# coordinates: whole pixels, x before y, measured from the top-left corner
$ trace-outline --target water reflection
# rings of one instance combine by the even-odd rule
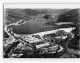
[[[45,27],[44,28],[43,23],[39,22],[28,22],[22,25],[16,26],[13,28],[13,32],[19,34],[31,34],[40,32],[52,30],[55,28],[51,27]]]

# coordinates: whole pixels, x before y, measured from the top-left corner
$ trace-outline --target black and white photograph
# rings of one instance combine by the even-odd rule
[[[64,6],[66,4],[58,4],[60,5],[54,4],[4,4],[3,7],[3,58],[80,58],[80,40],[79,42],[80,36],[80,30],[79,32],[80,26],[80,8],[75,8],[72,3],[72,5],[70,4],[71,7],[67,6],[68,7]]]

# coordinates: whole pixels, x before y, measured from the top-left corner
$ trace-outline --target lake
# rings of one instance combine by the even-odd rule
[[[49,27],[43,26],[43,23],[41,22],[27,22],[27,23],[13,27],[13,32],[17,34],[30,34],[37,33],[45,31],[53,30],[54,28],[53,27]]]

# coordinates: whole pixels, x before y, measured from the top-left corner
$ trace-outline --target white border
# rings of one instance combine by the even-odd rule
[[[49,3],[44,4],[40,3],[42,4],[38,3],[32,4],[33,3],[29,4],[17,4],[13,3],[15,4],[4,4],[4,8],[12,8],[10,9],[19,8],[24,8],[22,9],[28,8],[32,8],[30,9],[37,8],[41,8],[39,9],[44,8],[57,9],[63,9],[67,8],[71,9],[80,8],[80,5],[79,7],[80,4],[56,4],[57,3],[53,4],[49,4]]]

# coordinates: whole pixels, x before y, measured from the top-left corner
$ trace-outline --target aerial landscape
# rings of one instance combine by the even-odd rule
[[[25,8],[27,9],[17,8],[13,9],[9,8],[4,8],[4,19],[3,17],[4,21],[3,26],[4,26],[3,29],[3,57],[6,58],[80,58],[80,41],[79,43],[80,35],[79,31],[80,27],[79,25],[80,23],[80,10],[79,8],[71,9],[69,8],[65,9],[67,8],[61,9],[50,9],[52,8],[44,9],[40,9],[36,8],[38,9],[33,8],[35,9]]]

